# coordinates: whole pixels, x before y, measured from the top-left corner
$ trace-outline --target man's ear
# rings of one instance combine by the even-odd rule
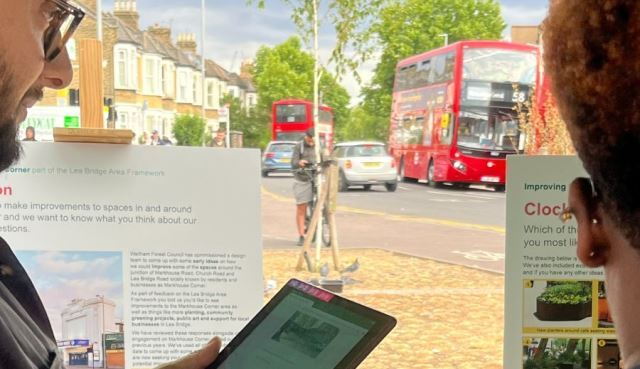
[[[594,196],[591,182],[586,178],[577,178],[570,184],[569,201],[569,206],[575,217],[578,229],[577,234],[578,243],[577,250],[577,255],[580,260],[585,266],[593,268],[603,266],[607,263],[610,247],[610,242],[603,228],[603,219],[601,205],[596,196]]]

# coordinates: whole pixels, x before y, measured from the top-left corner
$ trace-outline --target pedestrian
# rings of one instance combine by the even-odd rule
[[[577,255],[585,266],[604,268],[607,295],[625,368],[640,369],[640,190],[640,162],[637,158],[640,147],[640,10],[640,2],[633,0],[551,0],[548,17],[543,26],[545,71],[549,72],[553,94],[580,159],[591,178],[577,178],[570,186],[569,211],[563,214],[564,220],[575,217],[578,227]]]
[[[149,142],[149,137],[147,132],[145,130],[142,135],[139,137],[138,144],[143,145],[147,145]]]
[[[296,203],[296,222],[298,234],[297,246],[302,246],[305,238],[305,219],[308,206],[312,199],[313,193],[311,180],[308,174],[301,172],[301,170],[317,163],[315,151],[314,133],[314,129],[309,129],[305,134],[302,140],[294,147],[291,164],[294,176],[293,190]]]
[[[33,126],[28,126],[25,131],[25,139],[24,137],[23,141],[36,141],[35,136],[35,130]]]
[[[157,130],[153,130],[152,133],[149,143],[149,145],[155,146],[160,145],[161,145],[161,141],[160,138],[159,133]]]
[[[84,16],[84,12],[64,0],[0,0],[0,171],[5,170],[20,158],[21,147],[17,137],[20,122],[25,120],[28,108],[42,97],[44,88],[62,89],[69,85],[72,79],[72,68],[65,44]],[[9,246],[0,237],[0,368],[41,368],[58,369],[63,368],[63,359],[59,352],[46,312],[31,281]],[[217,357],[220,346],[220,338],[215,338],[201,350],[180,360],[160,366],[164,369],[204,369]]]
[[[210,146],[210,147],[219,148],[226,148],[226,133],[223,129],[219,129],[216,134],[216,135],[212,140]]]
[[[168,146],[172,146],[173,144],[173,143],[169,137],[165,136],[164,135],[160,141],[160,145]]]

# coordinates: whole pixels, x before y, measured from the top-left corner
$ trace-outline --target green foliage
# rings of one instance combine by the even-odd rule
[[[205,132],[205,122],[201,117],[189,115],[177,115],[173,130],[173,134],[177,141],[177,145],[182,146],[202,146]]]
[[[384,141],[387,139],[376,134],[376,132],[371,129],[371,117],[366,112],[361,105],[353,108],[350,113],[349,118],[345,124],[341,126],[337,132],[336,141],[363,140],[380,140]]]
[[[355,72],[360,63],[365,60],[368,55],[363,53],[364,49],[359,45],[365,45],[370,40],[371,34],[368,30],[368,25],[371,19],[378,16],[378,12],[385,0],[281,0],[281,2],[289,6],[292,10],[291,17],[298,30],[298,33],[309,46],[312,44],[311,39],[314,33],[314,1],[319,13],[317,21],[319,27],[326,21],[332,24],[335,34],[335,41],[328,64],[332,64],[338,77],[348,70]],[[265,0],[246,0],[247,5],[256,5],[260,8],[265,8]]]
[[[312,55],[302,50],[302,44],[299,38],[291,37],[283,43],[272,48],[264,46],[259,49],[256,57],[254,71],[254,81],[259,94],[259,101],[255,112],[257,116],[267,120],[266,127],[267,131],[273,102],[287,98],[299,98],[313,101],[313,73],[314,61]],[[338,83],[335,77],[325,70],[320,80],[320,90],[323,104],[331,106],[334,110],[336,124],[337,128],[346,121],[349,112],[348,105],[350,97],[346,90]]]
[[[243,108],[239,99],[235,98],[230,95],[226,95],[223,99],[224,104],[229,104],[229,110],[231,125],[231,129],[235,131],[241,131],[243,134],[243,146],[249,148],[257,148],[264,149],[270,140],[269,124],[270,120],[270,114],[260,114],[259,110],[254,108],[250,109]]]
[[[559,362],[559,360],[546,354],[538,361],[529,358],[525,361],[524,365],[524,369],[557,369]]]
[[[552,304],[563,304],[576,305],[590,302],[592,300],[591,287],[583,283],[577,282],[568,282],[551,285],[547,287],[543,293],[538,298],[538,300],[544,302]]]
[[[396,63],[404,58],[443,46],[443,34],[447,34],[450,42],[474,39],[499,39],[506,26],[501,16],[499,3],[494,0],[403,0],[392,2],[381,11],[380,15],[370,28],[370,37],[377,42],[369,44],[368,49],[363,51],[363,55],[371,54],[372,49],[382,49],[379,63],[374,70],[374,75],[369,86],[363,89],[364,102],[363,106],[370,119],[371,131],[386,139],[391,108],[391,99]]]

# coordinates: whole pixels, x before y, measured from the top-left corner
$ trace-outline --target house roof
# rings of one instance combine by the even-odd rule
[[[156,54],[175,61],[177,65],[200,69],[201,62],[199,56],[183,52],[176,45],[162,41],[147,31],[141,31],[130,26],[112,13],[107,12],[103,14],[103,22],[105,26],[116,29],[118,43],[130,43],[139,46],[144,52]],[[207,77],[213,77],[244,89],[248,92],[257,92],[251,80],[242,78],[237,73],[231,73],[211,59],[205,59],[205,73]],[[88,18],[96,19],[96,13],[92,9],[83,7]]]
[[[222,67],[212,60],[206,59],[206,72],[207,76],[212,77],[218,78],[219,80],[228,82],[230,79],[230,73]]]

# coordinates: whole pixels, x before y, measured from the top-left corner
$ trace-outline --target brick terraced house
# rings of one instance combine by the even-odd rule
[[[256,106],[257,93],[251,81],[250,64],[243,63],[240,75],[229,72],[212,60],[205,60],[205,75],[206,87],[203,92],[201,57],[197,52],[196,36],[192,34],[177,35],[177,43],[173,42],[171,28],[155,25],[145,30],[140,29],[136,0],[115,0],[113,13],[103,13],[104,126],[134,130],[137,138],[156,130],[163,136],[172,137],[172,128],[177,114],[201,115],[204,102],[207,126],[215,133],[220,125],[218,112],[223,97],[227,94],[239,98],[245,107]],[[53,139],[52,134],[53,127],[76,126],[80,123],[79,100],[78,47],[80,38],[97,38],[96,0],[75,0],[86,12],[86,18],[68,45],[74,71],[74,79],[68,88],[60,91],[46,90],[43,100],[31,109],[27,120],[22,125],[21,136],[28,125],[36,128],[36,140],[49,141]]]

